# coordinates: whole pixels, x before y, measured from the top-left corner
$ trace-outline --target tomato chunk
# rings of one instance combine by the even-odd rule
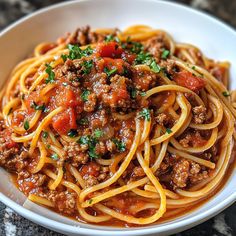
[[[174,81],[179,85],[187,88],[195,92],[197,92],[205,86],[205,82],[200,78],[193,75],[190,72],[186,71],[182,71],[175,73],[175,75],[173,77]]]
[[[84,165],[81,169],[81,174],[82,176],[89,175],[96,177],[99,175],[100,167],[96,162],[89,162],[88,164]]]
[[[124,72],[124,61],[121,59],[114,59],[106,57],[102,59],[97,62],[97,66],[99,71],[102,72],[103,72],[106,67],[109,71],[115,69],[116,69],[116,72],[120,74],[123,74]]]
[[[117,42],[109,42],[107,43],[101,43],[97,46],[97,50],[98,54],[102,57],[119,58],[120,58],[122,53],[123,53],[123,49],[121,48]]]
[[[76,121],[76,117],[74,109],[70,108],[65,111],[59,114],[53,118],[53,127],[57,132],[61,134],[65,134],[69,132],[72,129],[76,129],[77,127]]]
[[[6,129],[2,131],[3,133],[3,135],[2,135],[5,140],[5,144],[8,149],[15,147],[16,147],[19,145],[11,139],[11,136],[12,132],[8,129]]]

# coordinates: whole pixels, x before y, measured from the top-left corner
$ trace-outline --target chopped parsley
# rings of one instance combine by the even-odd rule
[[[223,93],[222,91],[222,95],[225,97],[231,96],[230,95],[228,91],[224,91]]]
[[[59,158],[58,159],[58,154],[54,153],[50,156],[53,160],[58,160]]]
[[[84,61],[82,64],[83,69],[82,67],[82,69],[83,73],[87,75],[88,74],[90,73],[93,66],[93,60],[87,60],[89,61]]]
[[[42,133],[42,137],[46,139],[47,137],[48,139],[48,132],[47,131],[43,131]]]
[[[135,88],[131,87],[130,90],[130,94],[131,98],[135,99],[137,95],[137,90]]]
[[[89,121],[88,122],[88,118],[83,118],[81,119],[77,122],[81,125],[88,125]]]
[[[151,117],[150,112],[150,110],[146,108],[143,108],[143,110],[139,112],[138,118],[143,118],[148,121],[150,121]]]
[[[160,72],[161,68],[156,62],[157,61],[153,60],[150,65],[149,67],[150,67],[153,72],[158,73]]]
[[[27,130],[29,129],[29,121],[27,119],[24,123],[24,129]]]
[[[84,90],[81,95],[81,97],[84,102],[88,101],[88,97],[90,93],[90,91],[88,90]]]
[[[91,204],[92,204],[93,200],[94,199],[89,199],[88,203]]]
[[[160,72],[161,68],[156,62],[155,60],[150,53],[142,51],[137,55],[137,56],[135,60],[135,64],[137,65],[140,64],[144,64],[150,67],[150,68],[153,72],[158,73]]]
[[[46,64],[46,68],[47,66],[46,70],[45,70],[48,75],[48,79],[47,77],[45,81],[46,83],[46,84],[55,82],[55,74],[52,70],[52,67],[48,64]]]
[[[101,130],[97,128],[98,129],[95,129],[93,134],[94,138],[98,138],[97,139],[103,136],[104,132]]]
[[[170,134],[171,132],[172,134],[172,130],[170,128],[166,128],[166,133]]]
[[[92,158],[99,158],[99,156],[96,152],[95,148],[97,143],[98,143],[97,139],[95,137],[88,135],[84,135],[86,136],[81,136],[79,140],[77,142],[80,144],[84,145],[88,145],[88,153],[91,159]]]
[[[143,45],[139,42],[137,42],[131,41],[129,37],[128,37],[126,41],[126,44],[123,44],[123,48],[128,48],[132,53],[139,54],[142,50],[143,52]]]
[[[126,146],[125,143],[115,138],[113,139],[112,140],[114,144],[115,144],[117,148],[120,152],[124,152],[126,150]]]
[[[192,69],[195,70],[197,68],[194,66],[192,66]]]
[[[93,53],[93,49],[89,46],[83,50],[77,45],[74,45],[68,44],[67,47],[69,50],[69,55],[61,55],[61,57],[65,62],[67,58],[68,58],[72,60],[77,59],[91,55]]]
[[[140,96],[144,97],[145,95],[146,97],[146,92],[141,91],[139,92]]]
[[[65,63],[66,59],[67,61],[68,56],[64,54],[62,54],[61,57]]]
[[[105,66],[104,71],[107,75],[109,77],[116,72],[117,72],[117,68],[112,69],[110,70],[106,67]]]
[[[45,104],[40,105],[36,105],[38,104],[33,101],[31,105],[31,109],[32,108],[35,110],[42,110],[44,112],[46,108]]]
[[[107,35],[105,38],[105,42],[110,42],[114,41],[118,43],[120,43],[120,39],[117,37],[113,35]]]
[[[167,59],[170,54],[170,51],[165,49],[162,51],[161,58],[163,59]]]
[[[112,35],[107,35],[105,38],[105,42],[110,42],[115,40],[114,36]]]
[[[72,129],[68,132],[68,136],[71,137],[76,137],[78,134],[77,130],[73,129]]]

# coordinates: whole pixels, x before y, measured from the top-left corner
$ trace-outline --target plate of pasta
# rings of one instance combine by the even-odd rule
[[[126,0],[106,0],[92,1],[87,0],[59,4],[42,10],[17,22],[0,34],[1,80],[0,133],[0,175],[2,180],[0,184],[0,200],[23,216],[39,224],[59,232],[71,235],[146,235],[154,234],[165,235],[178,232],[198,224],[220,212],[236,200],[234,185],[236,180],[235,167],[235,137],[236,102],[235,83],[236,66],[235,45],[236,33],[227,26],[215,19],[186,7],[168,2],[131,0],[132,12],[128,10]]]

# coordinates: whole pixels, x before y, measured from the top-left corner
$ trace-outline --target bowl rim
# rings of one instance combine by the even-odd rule
[[[25,208],[8,197],[0,192],[0,201],[15,211],[22,216],[38,224],[53,230],[60,232],[84,235],[92,235],[103,236],[112,234],[115,235],[144,235],[148,234],[170,232],[173,230],[181,231],[181,228],[185,230],[196,225],[201,223],[207,220],[225,209],[236,201],[236,192],[234,192],[218,204],[211,208],[207,210],[189,218],[176,222],[167,225],[153,225],[140,228],[118,228],[111,229],[105,230],[100,227],[96,229],[92,228],[88,228],[83,226],[74,226],[63,223],[53,220],[49,219],[46,217],[31,211]],[[170,6],[174,6],[177,10],[179,9],[191,12],[199,17],[205,18],[206,20],[210,21],[215,24],[217,24],[225,30],[232,34],[236,37],[236,32],[233,27],[223,22],[216,17],[202,11],[194,9],[181,3],[173,2],[162,0],[149,0],[145,3],[152,2],[158,2],[165,5]],[[33,17],[37,16],[48,11],[56,9],[61,8],[68,5],[78,4],[82,2],[91,2],[94,0],[70,0],[70,1],[54,4],[50,6],[45,7],[30,14],[12,23],[7,27],[3,29],[0,33],[0,37],[2,37],[9,32],[19,25],[29,20]],[[92,224],[88,224],[88,226],[93,226]],[[231,176],[232,178],[233,172]]]

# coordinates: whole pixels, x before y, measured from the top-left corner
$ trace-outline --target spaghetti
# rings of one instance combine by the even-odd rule
[[[0,165],[17,175],[17,187],[32,201],[46,206],[65,215],[90,223],[106,224],[115,220],[116,224],[128,226],[150,224],[187,211],[214,194],[222,184],[231,160],[235,134],[234,124],[236,115],[235,94],[227,90],[229,79],[229,63],[216,62],[204,56],[198,48],[188,44],[176,43],[168,33],[138,24],[121,31],[114,29],[103,29],[91,31],[89,27],[81,28],[74,33],[59,39],[54,43],[42,43],[35,48],[34,55],[18,64],[12,72],[9,81],[1,91],[0,152]]]

